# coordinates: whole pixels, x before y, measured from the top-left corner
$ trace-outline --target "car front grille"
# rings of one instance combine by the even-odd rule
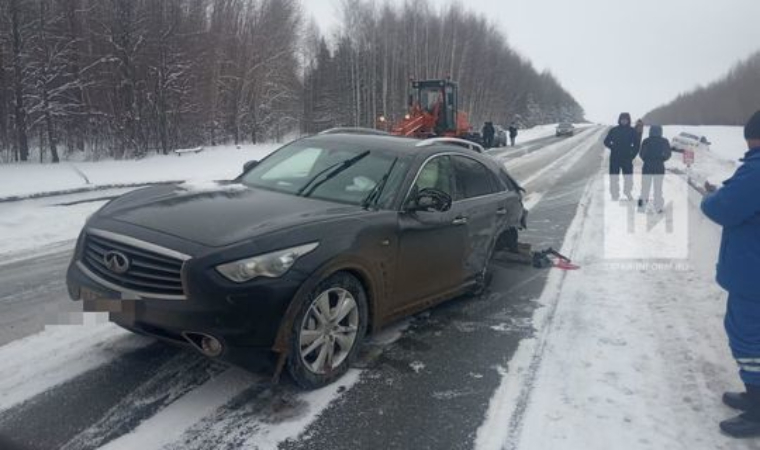
[[[170,250],[164,251],[160,248],[131,238],[100,231],[86,233],[81,262],[92,274],[101,279],[107,287],[142,298],[184,299],[184,292],[181,275],[184,258]],[[118,261],[114,265],[114,257]]]

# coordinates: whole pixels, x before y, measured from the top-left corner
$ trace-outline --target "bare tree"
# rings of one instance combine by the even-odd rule
[[[11,64],[13,72],[13,79],[12,88],[15,101],[13,105],[16,142],[14,156],[16,160],[27,161],[29,157],[28,130],[26,117],[25,88],[28,81],[25,67],[27,58],[26,47],[30,30],[28,17],[30,14],[26,7],[18,0],[9,0],[8,11],[10,25],[7,29],[10,34],[11,46]]]

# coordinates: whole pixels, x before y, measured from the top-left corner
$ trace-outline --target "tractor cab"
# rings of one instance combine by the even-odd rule
[[[440,79],[436,80],[411,80],[408,102],[408,112],[402,120],[395,124],[391,130],[392,134],[399,136],[420,138],[441,137],[454,137],[470,139],[472,135],[467,115],[458,110],[458,84],[448,79]]]
[[[426,80],[424,81],[412,81],[409,101],[409,105],[411,112],[417,110],[428,114],[436,119],[435,130],[437,135],[441,135],[447,132],[454,132],[457,128],[458,92],[457,84],[449,80]]]

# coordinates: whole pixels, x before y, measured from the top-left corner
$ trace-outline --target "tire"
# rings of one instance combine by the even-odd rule
[[[303,304],[293,324],[288,362],[288,371],[295,382],[304,389],[313,390],[330,384],[345,374],[355,359],[367,330],[368,314],[367,296],[364,288],[357,278],[345,272],[338,272],[328,277],[317,285]],[[336,323],[334,316],[343,315]],[[344,308],[340,307],[345,301]]]

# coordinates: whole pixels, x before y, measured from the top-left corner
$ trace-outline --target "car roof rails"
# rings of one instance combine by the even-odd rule
[[[481,145],[474,142],[463,139],[456,138],[450,137],[438,137],[424,140],[415,145],[418,147],[426,147],[441,143],[444,144],[450,144],[455,145],[473,150],[479,153],[484,153],[485,149]]]
[[[318,135],[345,134],[362,134],[367,135],[386,136],[390,136],[390,134],[384,131],[379,130],[370,128],[354,127],[336,127],[318,133]]]

